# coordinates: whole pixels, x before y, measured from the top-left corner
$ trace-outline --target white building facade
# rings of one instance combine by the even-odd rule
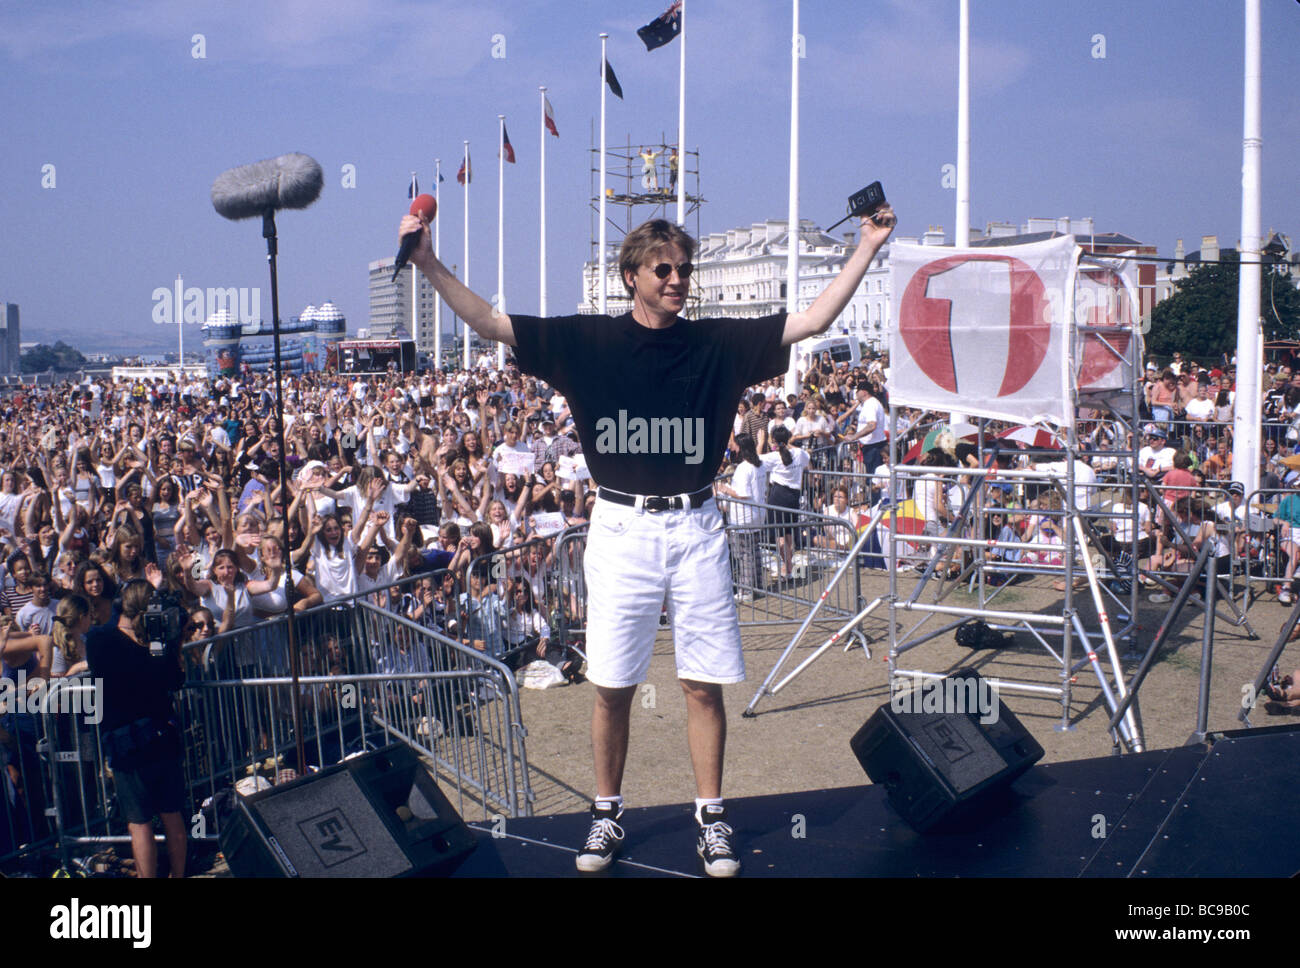
[[[785,311],[787,290],[786,268],[790,237],[787,220],[772,219],[702,237],[694,260],[696,267],[688,310],[696,317],[754,317]],[[878,252],[857,291],[827,334],[855,337],[870,350],[887,349],[890,326],[889,245]],[[846,232],[840,238],[827,234],[808,220],[801,220],[798,235],[800,262],[797,309],[806,309],[834,279],[856,247],[856,232]],[[631,304],[620,279],[615,261],[608,265],[607,307],[611,316],[630,311]],[[579,313],[597,313],[599,267],[589,262],[583,266],[583,299],[578,308]],[[942,228],[931,228],[923,237],[900,240],[942,246],[944,239]]]

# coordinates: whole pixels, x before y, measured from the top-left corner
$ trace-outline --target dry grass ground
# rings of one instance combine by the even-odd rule
[[[883,609],[862,624],[873,639],[869,661],[861,649],[830,649],[776,696],[764,696],[750,720],[740,716],[794,633],[795,625],[746,629],[744,637],[748,682],[724,688],[729,727],[724,788],[729,797],[784,793],[868,783],[849,747],[849,739],[878,706],[888,701],[888,614]],[[684,735],[685,706],[675,675],[671,637],[666,631],[658,637],[649,678],[633,706],[631,747],[623,794],[632,806],[690,801],[695,792]],[[542,691],[523,690],[522,705],[538,815],[584,809],[592,792],[589,729],[593,687],[582,685]],[[1183,745],[1195,729],[1203,621],[1200,608],[1186,607],[1140,691],[1140,709],[1147,750]],[[1061,731],[1062,709],[1059,699],[1003,691],[1002,699],[1040,742],[1050,763],[1111,754],[1107,712],[1095,675],[1087,668],[1078,671],[1069,712],[1070,730]],[[1237,728],[1244,684],[1252,681],[1275,640],[1286,612],[1270,595],[1255,604],[1247,616],[1260,635],[1258,640],[1221,618],[1215,628],[1208,726],[1211,730]],[[1008,648],[973,652],[958,646],[950,632],[905,654],[899,667],[944,673],[970,666],[987,676],[1051,686],[1060,684],[1060,666],[1039,642],[1020,632]],[[1050,579],[1039,578],[1002,590],[997,607],[1059,613],[1064,595],[1052,589]],[[1149,604],[1142,594],[1136,645],[1146,650],[1169,606]],[[810,630],[783,669],[790,670],[827,636]],[[887,580],[878,573],[864,573],[863,594],[869,598],[887,593]],[[1098,629],[1093,606],[1088,600],[1078,605],[1089,634]],[[1282,657],[1286,670],[1300,666],[1295,646]],[[973,597],[958,589],[946,601],[976,605]],[[1260,709],[1254,724],[1279,722]],[[919,615],[900,613],[904,629],[915,623]],[[1123,666],[1130,677],[1139,662],[1131,657]],[[927,629],[947,620],[934,616]]]

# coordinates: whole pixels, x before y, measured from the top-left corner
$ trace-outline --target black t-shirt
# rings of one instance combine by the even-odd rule
[[[178,646],[168,646],[163,656],[152,657],[147,646],[136,644],[116,627],[113,623],[91,628],[86,637],[86,656],[92,675],[102,683],[99,696],[102,730],[108,731],[146,717],[158,720],[169,720],[174,716],[170,692],[183,686],[184,678],[177,658]]]
[[[629,313],[617,318],[593,314],[543,319],[512,314],[518,364],[523,372],[542,378],[566,396],[594,482],[625,492],[670,495],[696,491],[711,484],[723,455],[741,393],[755,383],[786,372],[790,349],[781,345],[786,316],[782,313],[756,319],[678,319],[669,328],[656,330],[639,325]]]

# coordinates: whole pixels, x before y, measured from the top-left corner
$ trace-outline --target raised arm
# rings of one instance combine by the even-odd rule
[[[496,309],[460,282],[433,254],[431,236],[423,219],[408,215],[402,219],[399,229],[401,235],[425,228],[410,261],[418,267],[454,312],[481,337],[501,342],[509,346],[516,346],[513,328],[510,317]]]
[[[877,252],[891,234],[896,223],[896,217],[891,207],[887,205],[874,215],[860,219],[860,242],[839,273],[806,310],[791,314],[787,317],[781,345],[789,345],[825,332],[844,309],[857,289]]]

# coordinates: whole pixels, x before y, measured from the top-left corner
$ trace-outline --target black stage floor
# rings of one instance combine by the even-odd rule
[[[1211,744],[1037,766],[1016,781],[1007,797],[990,815],[959,830],[921,835],[909,828],[888,803],[883,788],[871,785],[729,800],[745,877],[1030,877],[1294,876],[1300,869],[1296,769],[1300,759],[1300,730],[1289,726],[1219,734]],[[586,837],[590,817],[584,813],[471,824],[479,845],[454,875],[459,877],[576,876],[575,853]],[[604,876],[632,877],[704,876],[695,854],[691,804],[626,809],[623,823],[627,836],[619,861]]]

